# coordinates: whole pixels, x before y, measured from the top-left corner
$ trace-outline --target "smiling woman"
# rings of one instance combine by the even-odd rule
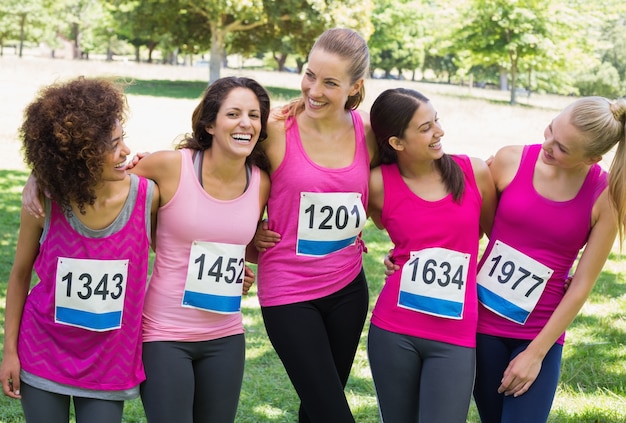
[[[148,422],[179,422],[210,421],[231,422],[235,419],[244,371],[245,341],[241,310],[241,296],[247,292],[252,279],[245,265],[246,247],[252,238],[268,197],[269,185],[267,160],[260,146],[267,136],[267,122],[270,106],[269,96],[261,85],[249,78],[227,77],[216,81],[207,89],[192,115],[192,133],[179,144],[176,151],[157,151],[140,160],[131,171],[154,179],[161,190],[161,207],[156,234],[156,255],[153,274],[147,291],[143,324],[144,358],[147,380],[142,386],[141,394]]]
[[[121,422],[124,400],[139,396],[139,383],[145,379],[141,358],[141,314],[147,277],[150,236],[159,201],[158,191],[150,180],[127,174],[123,165],[129,150],[124,142],[121,124],[124,120],[126,104],[122,89],[108,80],[79,78],[45,87],[25,110],[25,119],[20,129],[26,160],[50,197],[45,200],[45,217],[33,217],[22,207],[19,237],[8,285],[3,359],[0,368],[0,381],[5,395],[19,399],[28,422],[69,421],[71,399],[74,403],[77,422]],[[30,289],[33,267],[40,281]]]

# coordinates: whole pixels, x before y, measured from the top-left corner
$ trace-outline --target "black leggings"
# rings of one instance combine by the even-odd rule
[[[122,421],[124,402],[118,401],[78,397],[72,397],[68,395],[59,394],[39,389],[22,382],[21,387],[22,398],[21,403],[27,423],[68,423],[70,418],[70,399],[73,399],[77,423],[113,423]]]
[[[279,356],[300,399],[299,422],[334,423],[354,422],[344,391],[356,352],[367,314],[369,298],[367,284],[363,270],[347,287],[326,297],[310,301],[279,306],[261,307],[266,329],[273,346]]]
[[[195,422],[234,423],[243,379],[245,355],[245,339],[243,333],[209,341],[191,342],[157,341],[143,343],[143,358],[146,375],[146,380],[141,386],[141,396],[148,422],[153,423],[191,423]]]

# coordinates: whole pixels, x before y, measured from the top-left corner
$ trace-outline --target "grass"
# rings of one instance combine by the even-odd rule
[[[589,300],[570,329],[564,351],[561,379],[549,422],[558,423],[616,423],[626,421],[626,302],[623,257],[614,252],[610,257]],[[250,295],[243,300],[244,323],[246,328],[247,358],[237,422],[297,422],[298,399],[266,335],[256,297],[256,287],[252,288]],[[3,340],[4,306],[8,276],[13,260],[18,232],[21,188],[26,179],[26,172],[0,170],[0,346]],[[366,323],[346,392],[356,419],[359,423],[379,422],[374,391],[365,350],[367,327]],[[370,311],[384,282],[382,258],[391,246],[385,232],[377,230],[369,221],[363,233],[369,252],[363,257],[370,288]],[[137,78],[127,90],[130,95],[187,99],[197,99],[206,86],[205,81],[169,81]],[[19,402],[0,396],[0,423],[24,422]],[[138,399],[125,403],[124,422],[146,422],[141,403]],[[273,101],[282,102],[299,94],[298,90],[266,86]],[[480,421],[473,403],[467,421],[473,423]]]

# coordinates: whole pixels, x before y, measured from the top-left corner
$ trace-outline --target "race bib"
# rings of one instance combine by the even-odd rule
[[[477,277],[479,301],[487,308],[499,315],[520,325],[524,324],[535,307],[554,271],[535,260],[500,241],[496,241],[490,253],[478,273]]]
[[[127,282],[128,260],[110,260],[82,259],[58,257],[55,285],[55,323],[79,327],[89,330],[101,332],[121,328]]]
[[[194,241],[191,247],[187,275],[182,302],[182,306],[216,313],[227,314],[238,313],[241,309],[241,300],[244,276],[245,262],[245,245]]]
[[[463,312],[470,255],[463,253],[443,248],[428,248],[415,252],[411,252],[409,260],[405,263],[402,269],[398,302],[398,306],[407,309],[440,317],[452,319],[462,319]]]
[[[315,193],[303,192],[300,197],[299,216],[296,249],[296,255],[324,256],[340,250],[354,244],[358,236],[362,231],[366,221],[366,214],[361,199],[361,193]]]

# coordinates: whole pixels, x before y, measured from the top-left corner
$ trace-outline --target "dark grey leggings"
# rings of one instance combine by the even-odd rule
[[[368,337],[368,355],[382,420],[386,423],[436,422],[455,423],[465,423],[469,409],[475,372],[475,349],[395,333],[370,325]]]
[[[70,400],[72,399],[74,404],[76,420],[77,423],[110,423],[121,422],[122,418],[124,402],[80,397],[73,397],[42,390],[21,382],[21,392],[22,396],[21,403],[27,423],[68,423],[70,418]]]
[[[146,373],[146,380],[141,386],[141,395],[148,423],[191,423],[195,422],[234,423],[243,379],[245,355],[245,339],[243,333],[209,341],[195,342],[179,342],[169,341],[147,342],[143,344],[143,360]]]

